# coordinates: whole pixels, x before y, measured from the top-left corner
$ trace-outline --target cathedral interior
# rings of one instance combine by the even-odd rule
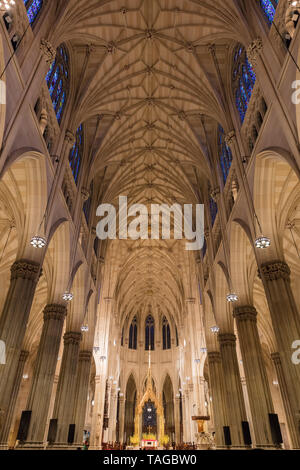
[[[300,2],[285,0],[4,0],[0,4],[0,450],[74,449],[83,445],[91,450],[135,448],[143,445],[174,449],[300,449],[300,106]],[[116,227],[116,238],[99,239],[99,205],[111,205],[120,216],[119,200],[123,195],[132,207],[172,206],[204,206],[201,249],[187,250],[185,237],[175,238],[175,212],[170,237],[151,237],[149,224],[141,237],[125,239],[122,225]]]

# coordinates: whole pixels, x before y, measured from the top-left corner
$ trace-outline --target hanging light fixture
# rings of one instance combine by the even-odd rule
[[[215,334],[219,333],[220,329],[216,324],[215,326],[213,326],[210,328],[211,332]]]
[[[15,5],[15,1],[13,0],[2,0],[4,1],[0,1],[0,10],[8,10],[13,6]]]
[[[83,325],[81,328],[81,331],[84,332],[88,332],[89,331],[89,327],[87,325]]]
[[[230,293],[226,296],[227,302],[233,303],[238,301],[238,295],[234,293]]]
[[[261,249],[265,249],[271,246],[271,242],[270,238],[263,236],[259,236],[261,237],[256,238],[255,243],[255,247]]]
[[[202,347],[201,349],[200,347],[200,352],[202,353],[206,353],[207,352],[207,348],[206,347]]]
[[[73,294],[69,292],[65,292],[62,297],[63,300],[67,302],[68,302],[72,301],[74,296],[73,295]]]
[[[33,237],[32,238],[30,242],[30,243],[34,248],[41,249],[45,247],[47,243],[46,239],[43,237],[37,235]]]

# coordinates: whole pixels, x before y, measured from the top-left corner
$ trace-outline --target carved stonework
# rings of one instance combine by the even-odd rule
[[[87,350],[83,351],[80,351],[79,357],[79,361],[88,362],[90,362],[92,357],[92,352]]]
[[[81,195],[84,202],[88,200],[90,196],[90,193],[88,189],[84,188],[82,188],[81,191]]]
[[[282,279],[290,281],[290,269],[288,265],[284,262],[280,261],[274,261],[274,262],[262,264],[260,268],[260,275],[267,281],[272,281]]]
[[[19,278],[26,279],[36,282],[38,281],[40,272],[40,265],[37,263],[31,261],[25,260],[19,260],[14,263],[11,268],[11,280],[14,280]]]
[[[66,316],[67,312],[67,310],[65,306],[58,304],[50,304],[45,307],[44,312],[44,321],[51,320],[56,320],[61,321],[63,322]]]
[[[231,146],[235,144],[236,140],[236,135],[234,131],[230,131],[225,137],[225,141],[227,145],[231,147]]]
[[[73,345],[78,345],[80,342],[82,338],[82,334],[77,332],[66,332],[64,336],[64,345],[75,344]]]
[[[220,187],[217,187],[211,191],[211,196],[215,203],[216,202],[217,204],[220,194]]]
[[[219,334],[218,336],[218,340],[221,346],[225,346],[230,345],[235,346],[236,342],[236,336],[233,334],[229,333],[225,333],[223,334]]]
[[[56,51],[49,41],[45,39],[42,39],[40,45],[40,49],[45,59],[46,63],[47,63],[50,65],[52,64],[55,59],[56,55]]]
[[[263,43],[261,38],[257,38],[248,46],[247,51],[247,56],[252,66],[255,67],[257,63],[257,61],[261,54],[263,49]]]
[[[25,363],[29,355],[29,351],[23,350],[22,350],[20,354],[19,362],[23,362]]]
[[[221,356],[220,352],[216,351],[212,352],[208,352],[208,354],[207,355],[209,364],[220,363],[221,363]]]
[[[67,130],[65,136],[65,141],[66,141],[68,145],[73,146],[75,143],[75,137],[73,132],[69,130]]]
[[[279,366],[281,365],[281,361],[280,354],[277,352],[275,352],[271,354],[272,361],[273,361],[275,365]]]
[[[256,323],[257,319],[257,313],[256,309],[252,306],[240,306],[242,307],[238,307],[234,308],[234,318],[235,318],[239,321],[251,321]]]

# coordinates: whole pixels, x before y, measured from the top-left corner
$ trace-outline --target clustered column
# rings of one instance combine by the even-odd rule
[[[223,447],[225,444],[223,432],[223,427],[227,425],[226,407],[225,394],[225,387],[221,355],[219,351],[215,351],[213,352],[208,352],[208,358],[209,370],[210,382],[212,397],[212,401],[214,413],[214,423],[216,432],[215,437],[216,445],[219,447]]]
[[[40,264],[26,260],[19,260],[14,263],[11,268],[11,278],[10,285],[0,320],[0,339],[6,344],[6,362],[5,366],[0,368],[0,403],[1,419],[2,423],[0,431],[0,442],[4,442],[7,437],[7,429],[10,425],[11,413],[9,413],[10,403],[12,397],[14,393],[15,381],[22,347],[30,311],[34,295],[40,272]]]
[[[268,382],[257,326],[257,313],[255,308],[251,306],[242,306],[234,309],[234,315],[236,322],[238,333],[246,380],[255,438],[256,446],[267,447],[273,445],[268,415],[274,412],[271,395]]]
[[[74,411],[74,422],[76,426],[75,431],[75,443],[82,444],[87,404],[87,400],[91,367],[92,353],[91,351],[80,351],[79,355],[78,370]]]

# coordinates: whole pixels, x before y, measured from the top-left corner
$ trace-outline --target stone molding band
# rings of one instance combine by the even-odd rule
[[[257,312],[254,306],[241,306],[239,307],[234,308],[234,312],[233,314],[234,318],[238,321],[251,321],[255,323],[256,323],[257,319]]]
[[[92,352],[88,350],[83,350],[85,351],[80,351],[79,356],[79,361],[82,361],[87,362],[91,361],[92,356]]]
[[[228,333],[218,334],[218,340],[221,346],[228,345],[232,345],[235,347],[236,342],[236,338],[235,334]]]
[[[208,352],[207,357],[208,355],[208,362],[212,364],[215,363],[221,363],[221,356],[220,352],[216,351],[212,351],[214,352]]]

